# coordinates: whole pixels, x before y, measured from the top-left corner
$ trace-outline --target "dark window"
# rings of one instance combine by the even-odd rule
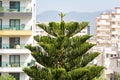
[[[113,54],[111,54],[111,57],[113,57]]]
[[[0,67],[2,67],[2,55],[0,55]]]
[[[13,9],[17,11],[20,11],[20,2],[18,1],[10,1],[10,9]]]
[[[2,30],[2,19],[0,19],[0,30]]]
[[[20,65],[20,55],[10,55],[10,59],[9,57],[10,61],[9,59],[10,62],[9,62],[12,68],[13,67],[19,67]]]
[[[9,40],[9,44],[10,48],[16,48],[16,45],[20,45],[20,37],[10,37]]]
[[[20,19],[10,19],[10,29],[15,30],[20,30]]]
[[[0,1],[0,7],[2,7],[2,1]]]
[[[2,47],[2,37],[0,37],[0,50]]]
[[[109,54],[106,54],[106,58],[110,57],[109,56]]]
[[[20,80],[20,73],[8,73],[11,75],[17,80]]]

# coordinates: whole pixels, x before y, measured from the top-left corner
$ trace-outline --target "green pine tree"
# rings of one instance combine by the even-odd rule
[[[91,37],[90,35],[78,36],[73,36],[78,33],[83,29],[88,26],[89,23],[87,22],[69,22],[65,23],[63,19],[65,15],[62,13],[60,13],[61,21],[60,23],[54,22],[50,22],[49,25],[42,24],[38,24],[39,27],[46,31],[49,35],[50,36],[45,36],[39,37],[41,36],[34,36],[34,39],[38,42],[39,46],[33,46],[29,45],[25,47],[30,50],[32,55],[38,63],[44,66],[45,67],[40,68],[37,66],[32,66],[28,68],[25,68],[22,70],[32,78],[32,80],[91,80],[100,75],[100,73],[103,69],[103,67],[99,66],[93,66],[95,65],[89,66],[88,63],[90,62],[101,53],[95,52],[90,53],[88,50],[92,48],[95,45],[90,43],[87,40]]]
[[[9,75],[5,76],[0,76],[0,80],[16,80],[13,76]]]

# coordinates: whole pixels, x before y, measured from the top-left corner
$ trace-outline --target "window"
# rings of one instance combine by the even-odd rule
[[[96,26],[99,28],[100,28],[100,26]]]
[[[20,80],[20,73],[8,73],[11,75],[17,80]]]
[[[112,14],[112,18],[115,18],[115,16],[116,15]]]
[[[113,54],[111,54],[111,57],[113,57]]]
[[[13,67],[19,67],[20,65],[20,55],[10,55],[9,62],[12,68]]]
[[[2,37],[0,37],[0,50],[2,47]]]
[[[110,57],[109,56],[109,54],[106,54],[106,58]]]
[[[2,67],[2,55],[0,55],[0,67]]]
[[[17,45],[20,45],[20,37],[10,37],[9,40],[9,44],[10,48],[16,48]]]
[[[118,22],[118,26],[120,26],[120,22]]]
[[[20,19],[10,19],[10,29],[15,30],[20,30]]]
[[[111,38],[115,38],[115,35],[111,35]]]
[[[115,31],[115,28],[112,28],[112,31]]]
[[[12,9],[16,11],[20,11],[20,2],[18,1],[10,1],[10,9]]]
[[[0,30],[2,30],[2,19],[0,19]]]
[[[0,1],[0,7],[2,7],[2,1]]]
[[[114,20],[113,22],[110,23],[114,25],[115,25],[115,24]]]

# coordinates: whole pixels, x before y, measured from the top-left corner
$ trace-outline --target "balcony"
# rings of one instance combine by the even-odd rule
[[[28,65],[24,63],[26,62],[11,63],[9,62],[3,62],[1,63],[0,64],[1,64],[0,68],[0,72],[23,72],[22,69],[22,67],[24,67]]]
[[[120,25],[112,25],[111,28],[113,28],[120,29]]]
[[[0,36],[28,36],[32,35],[32,32],[31,27],[23,26],[19,26],[11,27],[8,25],[3,25],[1,29],[0,30]]]
[[[115,35],[120,34],[116,31],[112,31],[111,34],[113,35]]]
[[[111,21],[119,22],[120,20],[120,18],[112,18]]]
[[[111,24],[108,22],[103,22],[105,23],[101,22],[97,22],[96,25],[108,26]]]
[[[110,35],[106,33],[107,34],[101,33],[99,33],[95,36],[103,36],[108,37]]]
[[[8,7],[0,7],[0,12],[32,12],[32,8],[20,7],[20,10],[16,9],[11,9]]]
[[[18,62],[14,63],[10,62],[12,63],[8,62],[4,62],[0,63],[2,64],[0,67],[22,67],[26,66],[25,63],[26,62]]]
[[[97,30],[102,31],[110,31],[110,28],[97,28]]]
[[[0,16],[13,16],[11,15],[15,16],[13,15],[21,16],[32,16],[32,8],[20,7],[20,10],[16,9],[11,9],[8,7],[0,7]],[[11,13],[13,14],[10,14]],[[22,14],[20,14],[20,13],[21,13]],[[19,15],[18,15],[18,14],[19,14]]]
[[[9,44],[2,44],[2,47],[0,49],[0,53],[5,54],[18,54],[16,53],[23,54],[27,54],[31,53],[28,49],[24,48],[25,44],[15,45],[15,47],[11,48]]]
[[[10,47],[10,44],[2,44],[2,49],[23,49],[25,45],[25,44],[14,45],[14,47]]]

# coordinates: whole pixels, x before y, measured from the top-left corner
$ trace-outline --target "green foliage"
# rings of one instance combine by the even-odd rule
[[[91,80],[106,80],[104,78],[104,74],[102,70],[100,76],[96,77],[93,79]]]
[[[41,68],[37,66],[33,66],[29,68],[24,68],[23,71],[29,75],[33,80],[91,80],[95,78],[96,77],[100,76],[100,73],[103,69],[103,67],[99,66],[88,66],[88,63],[92,61],[95,57],[96,57],[101,53],[95,52],[90,53],[89,50],[95,45],[93,44],[92,44],[87,41],[91,36],[89,35],[79,36],[75,36],[75,34],[76,34],[86,27],[90,23],[86,22],[69,22],[65,23],[63,19],[63,18],[65,15],[61,13],[61,18],[62,18],[60,23],[52,22],[51,21],[48,25],[42,24],[38,24],[39,28],[40,27],[50,35],[48,36],[34,36],[34,39],[38,42],[39,46],[33,46],[29,45],[25,47],[30,50],[32,55],[38,63],[39,63],[45,67]]]
[[[118,73],[117,76],[117,80],[120,80],[120,73]]]
[[[0,76],[0,80],[16,80],[13,76],[9,75],[5,76]]]

